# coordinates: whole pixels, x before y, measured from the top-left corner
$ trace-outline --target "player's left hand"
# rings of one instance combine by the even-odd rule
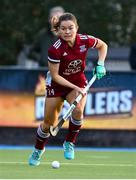
[[[101,79],[102,77],[106,75],[106,70],[104,66],[100,65],[96,64],[98,65],[94,68],[93,73],[93,75],[96,74],[97,79]]]

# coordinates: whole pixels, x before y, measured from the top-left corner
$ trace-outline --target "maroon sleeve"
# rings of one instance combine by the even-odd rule
[[[55,49],[53,46],[48,50],[48,61],[52,63],[60,63],[60,55],[59,50]]]
[[[98,39],[93,36],[88,35],[88,47],[93,48],[95,48],[98,42]]]

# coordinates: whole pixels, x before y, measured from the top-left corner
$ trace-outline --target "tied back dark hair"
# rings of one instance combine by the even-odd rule
[[[52,31],[58,32],[58,28],[59,28],[62,21],[68,21],[69,20],[74,22],[77,27],[78,27],[78,25],[76,17],[71,13],[65,13],[58,18],[58,22],[53,24],[52,25]]]

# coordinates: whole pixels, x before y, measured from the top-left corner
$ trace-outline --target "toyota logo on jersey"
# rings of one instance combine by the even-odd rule
[[[69,63],[68,68],[75,68],[80,65],[82,64],[82,60],[78,59],[80,60],[75,60]]]
[[[74,60],[69,63],[68,66],[63,73],[64,75],[68,75],[77,73],[81,71],[82,60],[78,59],[79,60]]]

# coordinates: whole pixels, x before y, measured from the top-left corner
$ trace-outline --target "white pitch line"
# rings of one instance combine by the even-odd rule
[[[134,167],[135,166],[136,168],[136,165],[132,164],[105,164],[99,163],[101,164],[97,163],[99,164],[95,163],[94,164],[92,163],[59,163],[62,165],[68,165],[72,166],[70,165],[75,166],[109,166],[124,167]],[[27,162],[0,162],[0,165],[9,164],[14,165],[19,164],[22,165],[20,164],[24,165],[29,163]],[[51,165],[51,162],[41,162],[41,165]]]

